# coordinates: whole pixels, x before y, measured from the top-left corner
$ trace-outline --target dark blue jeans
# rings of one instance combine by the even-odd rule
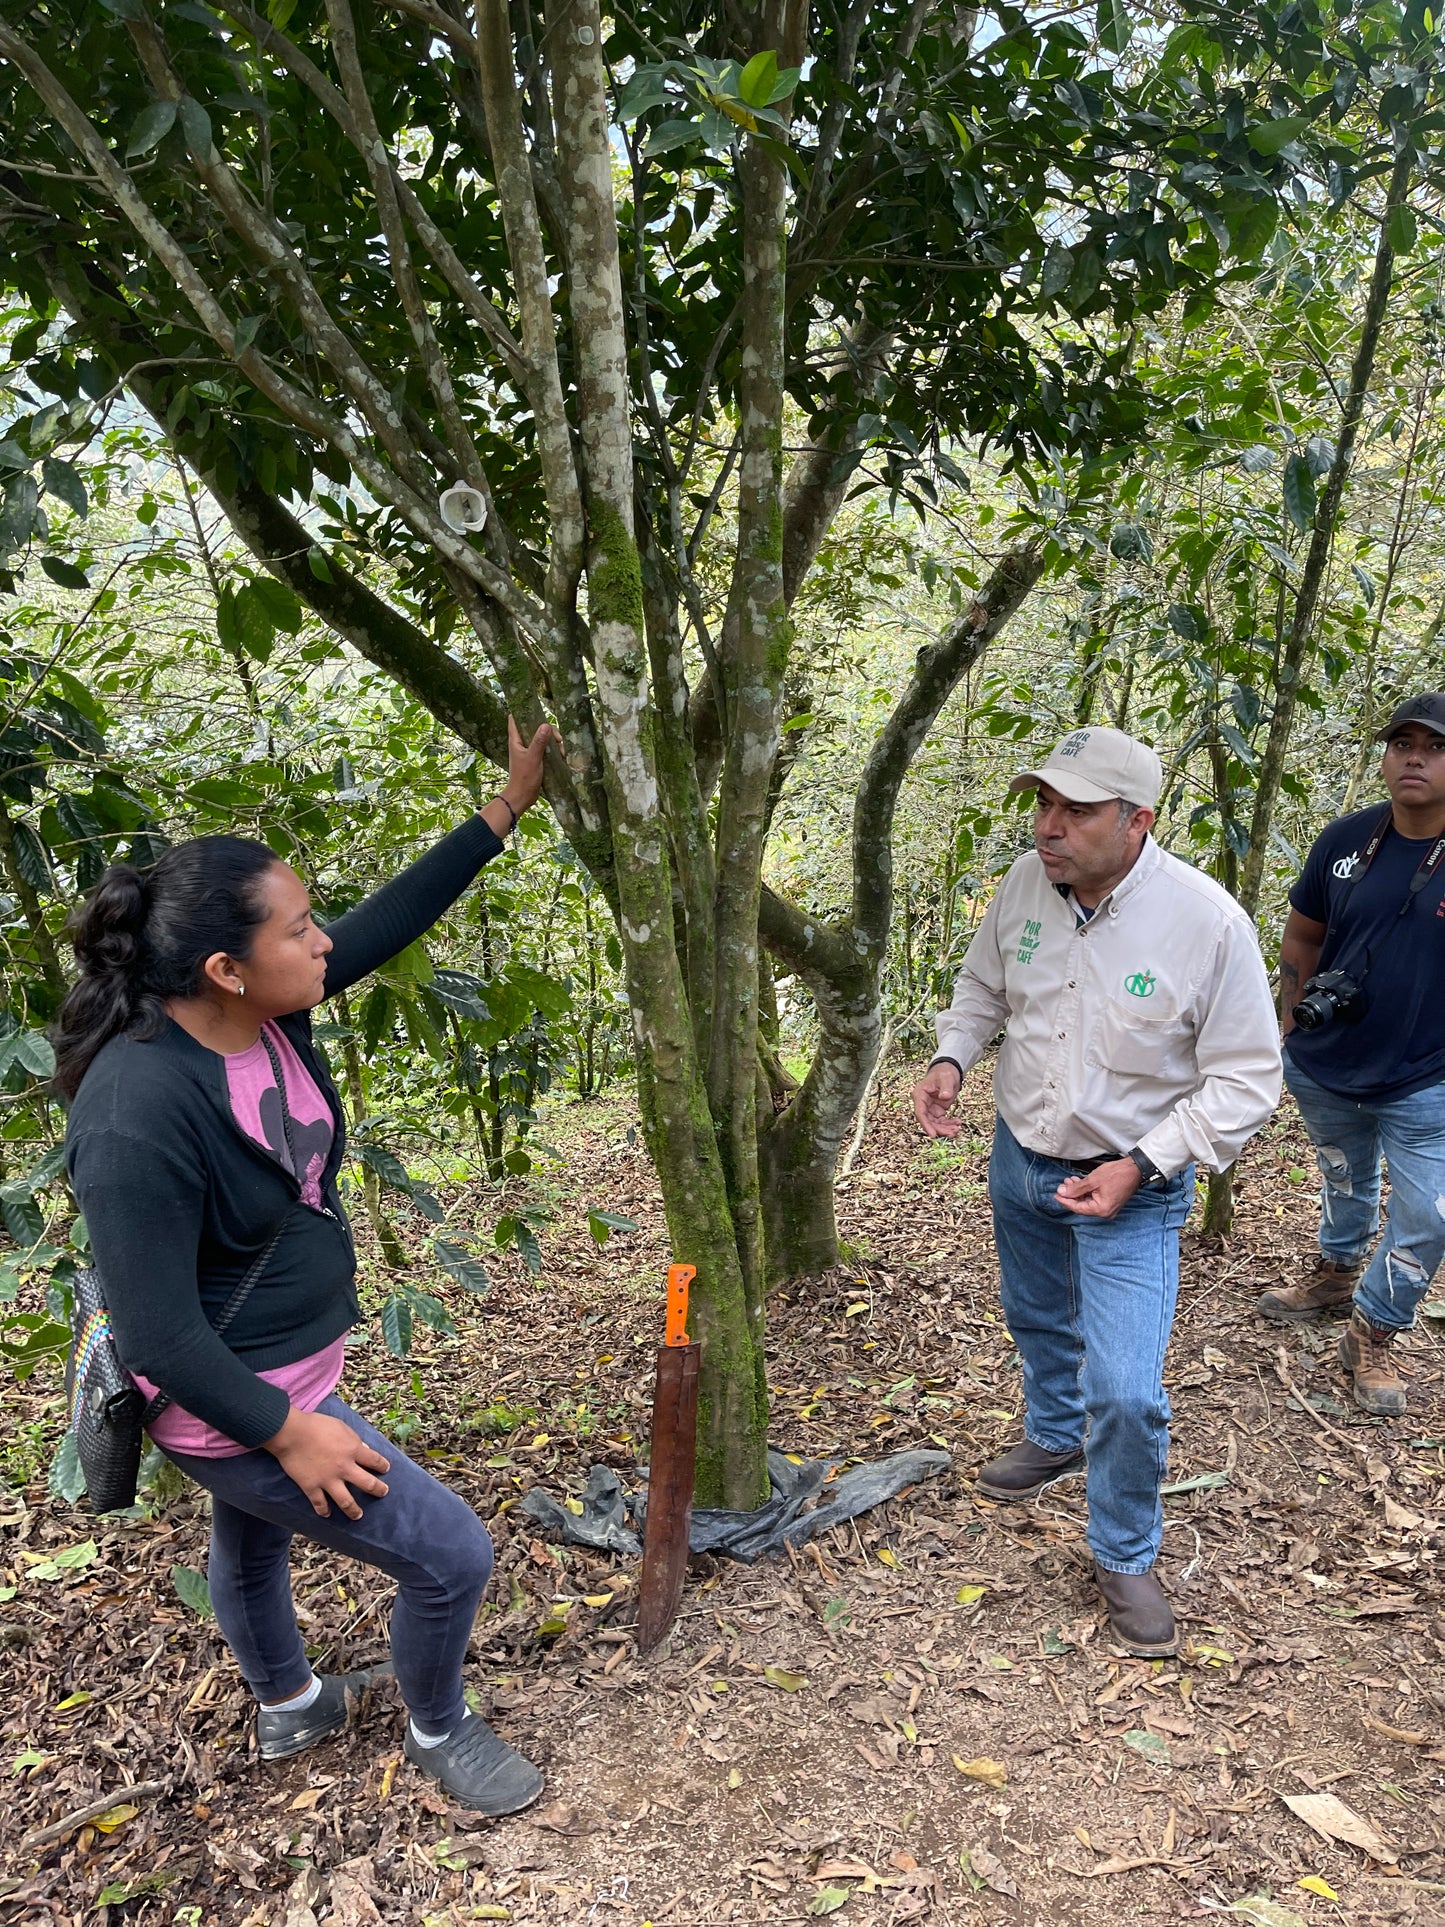
[[[399,1584],[391,1619],[391,1658],[404,1703],[423,1732],[448,1732],[464,1713],[461,1672],[468,1640],[494,1562],[490,1536],[469,1505],[415,1463],[334,1394],[318,1410],[343,1421],[390,1461],[385,1498],[361,1497],[362,1518],[350,1521],[335,1508],[323,1519],[270,1453],[259,1449],[225,1459],[168,1453],[180,1470],[212,1493],[213,1511],[208,1574],[211,1600],[221,1630],[257,1698],[271,1703],[302,1691],[311,1675],[292,1600],[288,1553],[295,1534],[384,1571]]]
[[[1098,1566],[1121,1573],[1145,1573],[1159,1554],[1163,1526],[1160,1490],[1167,1464],[1170,1409],[1161,1374],[1178,1295],[1179,1229],[1188,1217],[1193,1193],[1192,1165],[1160,1188],[1139,1189],[1110,1221],[1077,1215],[1054,1196],[1071,1167],[1021,1146],[1000,1117],[996,1124],[989,1179],[1005,1319],[1023,1362],[1027,1438],[1056,1454],[1087,1448],[1088,1543]]]

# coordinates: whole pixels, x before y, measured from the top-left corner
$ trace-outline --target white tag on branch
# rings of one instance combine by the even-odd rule
[[[440,496],[439,507],[443,519],[450,528],[458,532],[477,532],[484,528],[487,517],[486,500],[480,491],[466,484],[459,483],[450,487]]]

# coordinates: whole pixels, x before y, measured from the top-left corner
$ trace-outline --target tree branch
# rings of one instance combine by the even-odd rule
[[[880,962],[886,946],[892,910],[892,826],[899,789],[925,736],[951,692],[1031,592],[1044,569],[1043,543],[1032,541],[1004,555],[968,610],[947,628],[937,642],[920,650],[911,682],[879,734],[860,781],[853,818],[853,901],[851,923],[856,939]]]

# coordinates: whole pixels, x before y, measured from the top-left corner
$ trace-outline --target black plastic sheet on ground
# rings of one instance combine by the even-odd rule
[[[770,1448],[767,1457],[772,1496],[757,1510],[694,1509],[691,1521],[690,1550],[729,1557],[750,1564],[760,1557],[780,1555],[786,1544],[799,1545],[835,1523],[859,1516],[923,1480],[937,1476],[951,1465],[951,1455],[945,1450],[912,1449],[855,1466],[831,1480],[843,1459],[795,1459]],[[593,1465],[577,1511],[537,1486],[525,1495],[518,1510],[539,1524],[549,1539],[628,1556],[641,1553],[647,1506],[647,1486],[629,1494],[611,1467]]]

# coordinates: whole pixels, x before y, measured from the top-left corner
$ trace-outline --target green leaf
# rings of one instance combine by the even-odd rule
[[[1248,138],[1255,151],[1266,156],[1274,156],[1309,127],[1310,121],[1307,116],[1292,115],[1257,125],[1248,130]]]
[[[805,1914],[816,1917],[825,1916],[836,1912],[844,1906],[850,1897],[850,1889],[830,1885],[819,1889],[805,1905],[804,1910]]]
[[[214,1618],[214,1613],[207,1579],[201,1572],[185,1564],[174,1564],[171,1568],[171,1576],[177,1595],[188,1609],[202,1618]]]
[[[779,71],[776,50],[767,50],[752,57],[743,69],[738,82],[738,96],[751,107],[765,107],[774,97],[772,90],[778,78]]]
[[[491,1282],[484,1265],[460,1246],[442,1239],[434,1239],[432,1245],[433,1257],[454,1279],[470,1291],[480,1294],[490,1290]]]
[[[1124,1743],[1149,1763],[1157,1766],[1168,1767],[1173,1763],[1167,1743],[1159,1736],[1145,1730],[1134,1730],[1123,1734]]]
[[[1411,254],[1415,249],[1418,238],[1418,221],[1414,210],[1407,204],[1402,204],[1392,209],[1386,228],[1386,237],[1389,245],[1396,254]]]
[[[1317,506],[1315,482],[1308,461],[1302,453],[1292,451],[1286,462],[1283,481],[1283,502],[1290,521],[1302,532],[1312,528]]]
[[[40,566],[53,582],[58,582],[63,590],[90,590],[91,580],[83,568],[77,568],[74,563],[67,563],[55,555],[41,555]]]
[[[263,316],[248,315],[243,317],[236,323],[233,333],[233,354],[237,359],[252,346],[263,322]]]
[[[482,980],[469,972],[447,969],[438,969],[431,976],[428,988],[445,1006],[463,1016],[482,1021],[490,1019],[492,1013],[481,995],[483,988]]]
[[[303,609],[299,598],[284,584],[269,576],[257,576],[249,586],[272,629],[291,635],[299,634],[303,621]]]
[[[520,1220],[514,1223],[513,1240],[526,1268],[534,1275],[539,1275],[543,1268],[543,1259],[539,1243],[531,1228]]]
[[[214,150],[211,121],[205,109],[193,96],[184,95],[179,104],[179,118],[188,145],[204,161],[209,159]]]
[[[427,1188],[412,1179],[402,1163],[391,1151],[364,1138],[353,1140],[352,1148],[356,1156],[379,1176],[383,1182],[407,1196],[428,1218],[439,1223],[446,1215],[435,1197]]]
[[[14,1061],[18,1062],[35,1077],[49,1077],[54,1074],[56,1062],[54,1049],[48,1037],[37,1031],[23,1031],[7,1042],[11,1050]],[[64,1161],[63,1149],[58,1148],[62,1166]],[[32,1177],[27,1175],[26,1183],[33,1185]]]
[[[73,1431],[68,1426],[63,1434],[47,1475],[47,1486],[51,1496],[67,1504],[75,1504],[86,1491],[84,1474],[80,1464],[77,1442]]]
[[[1101,45],[1110,52],[1121,55],[1127,48],[1133,35],[1133,24],[1124,0],[1099,0],[1096,18],[1096,34]]]
[[[23,1182],[13,1182],[0,1187],[0,1213],[9,1236],[18,1247],[26,1249],[40,1241],[44,1231],[44,1219],[42,1211]]]
[[[399,1357],[405,1357],[410,1350],[413,1337],[413,1318],[410,1306],[403,1295],[397,1294],[385,1300],[380,1314],[383,1337],[389,1351]]]
[[[48,455],[42,462],[42,478],[44,489],[83,519],[88,513],[89,502],[85,484],[73,463]]]
[[[649,159],[682,146],[690,144],[702,137],[703,128],[696,120],[681,118],[674,118],[660,124],[649,136],[644,152],[645,157]]]
[[[1110,536],[1109,548],[1112,555],[1118,560],[1150,562],[1153,558],[1153,546],[1148,530],[1141,522],[1120,522],[1115,524]]]
[[[636,1222],[623,1216],[605,1211],[589,1210],[588,1217],[589,1230],[594,1240],[599,1247],[605,1244],[612,1231],[635,1232],[638,1228]]]
[[[175,123],[177,110],[174,100],[158,100],[149,104],[134,120],[124,156],[128,161],[148,152],[160,142]]]

